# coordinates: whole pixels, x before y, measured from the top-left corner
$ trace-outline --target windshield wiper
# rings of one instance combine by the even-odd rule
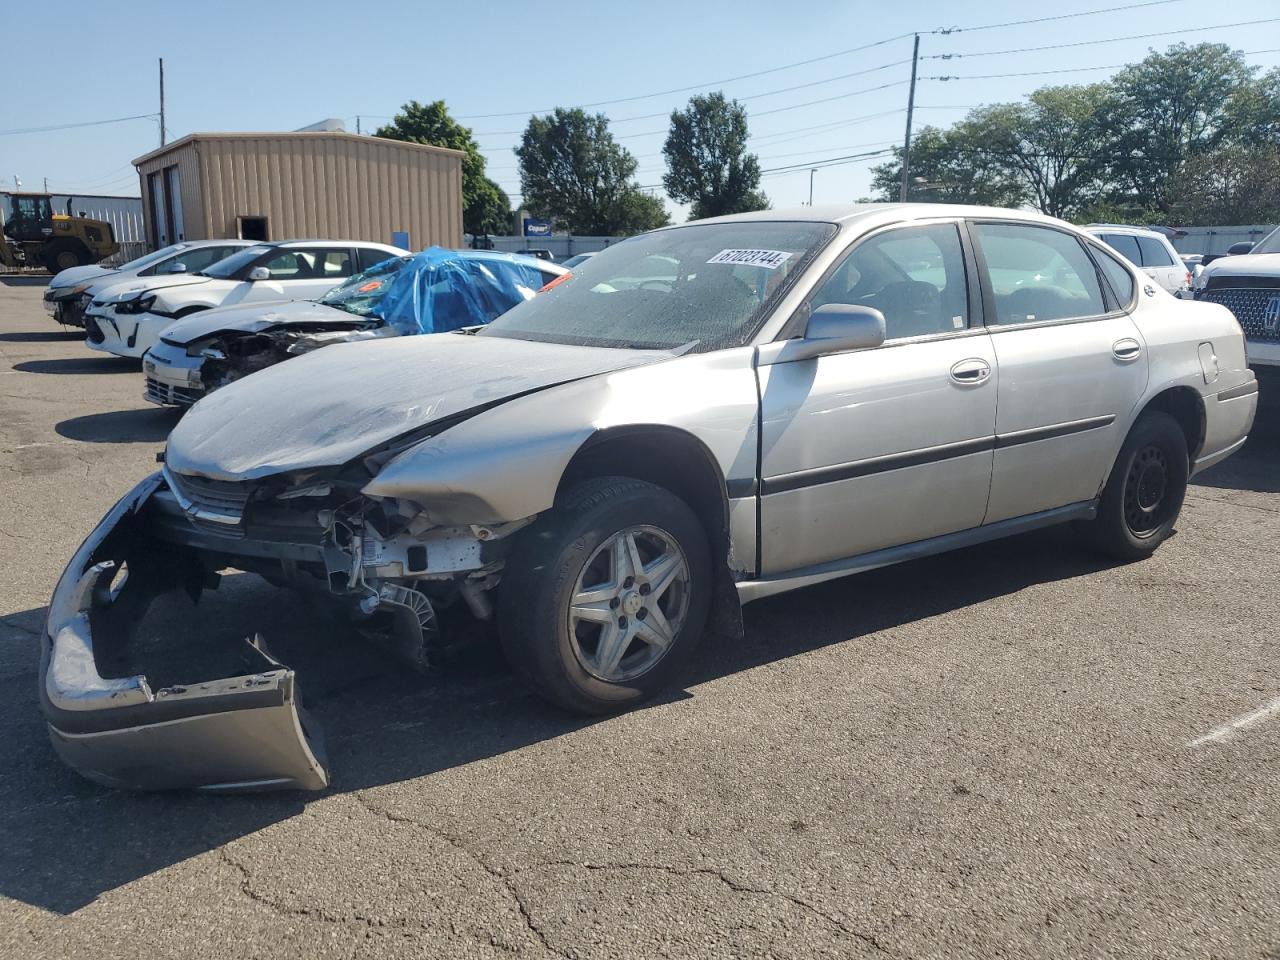
[[[682,356],[700,343],[700,339],[695,339],[684,344],[669,351],[674,356]]]

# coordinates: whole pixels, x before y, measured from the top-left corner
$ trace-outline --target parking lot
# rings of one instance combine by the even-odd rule
[[[105,510],[154,465],[176,414],[144,403],[138,364],[92,353],[44,316],[38,279],[0,278],[0,834],[0,957],[368,957],[898,956],[903,957],[1280,957],[1280,716],[1220,730],[1280,698],[1275,602],[1280,573],[1280,384],[1265,379],[1258,427],[1244,451],[1194,482],[1176,536],[1147,563],[1114,567],[1081,550],[1061,528],[826,584],[748,607],[746,644],[708,643],[695,678],[674,696],[627,715],[591,721],[558,713],[531,694],[486,643],[430,678],[407,677],[300,598],[239,576],[208,601],[202,631],[259,630],[289,650],[311,709],[326,730],[335,781],[325,794],[222,797],[120,794],[96,787],[61,766],[46,740],[35,688],[43,610],[61,567]]]

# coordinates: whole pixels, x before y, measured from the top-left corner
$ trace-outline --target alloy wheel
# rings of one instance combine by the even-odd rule
[[[651,670],[668,652],[683,625],[689,609],[690,571],[683,550],[671,535],[655,526],[629,527],[612,535],[593,552],[578,576],[570,602],[567,620],[570,644],[582,668],[598,679],[613,683],[627,682]]]

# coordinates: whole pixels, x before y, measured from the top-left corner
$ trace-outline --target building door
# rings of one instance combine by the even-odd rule
[[[181,195],[181,185],[180,172],[177,165],[167,167],[164,171],[165,188],[167,203],[167,210],[171,226],[171,231],[174,242],[185,240],[185,231]]]

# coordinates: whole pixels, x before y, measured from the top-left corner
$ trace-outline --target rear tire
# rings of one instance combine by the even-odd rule
[[[676,680],[692,660],[705,623],[712,591],[710,554],[704,530],[689,506],[665,489],[632,478],[606,477],[586,481],[572,488],[520,537],[507,561],[499,598],[499,633],[508,659],[547,700],[576,713],[600,714],[625,709],[649,697]]]
[[[63,270],[89,263],[88,255],[79,244],[66,240],[53,243],[43,252],[42,262],[48,271],[54,275]]]
[[[1136,561],[1148,557],[1172,534],[1184,500],[1189,474],[1188,450],[1185,436],[1177,421],[1166,413],[1154,411],[1142,414],[1131,430],[1116,460],[1101,497],[1096,518],[1077,526],[1088,542],[1101,552],[1124,561]]]

